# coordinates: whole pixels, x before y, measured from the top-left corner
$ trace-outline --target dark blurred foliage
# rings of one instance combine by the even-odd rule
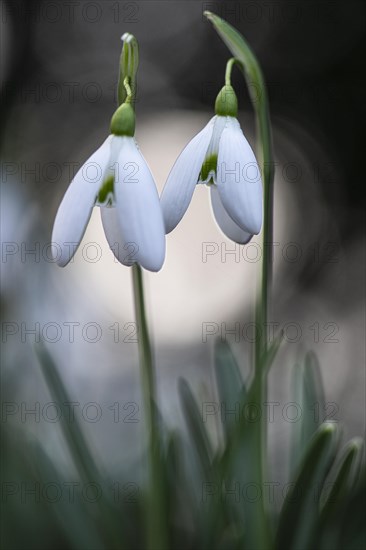
[[[321,550],[361,550],[365,545],[364,505],[365,501],[365,467],[363,461],[363,441],[355,438],[340,450],[340,433],[336,423],[323,423],[311,414],[304,414],[299,423],[292,424],[290,457],[291,464],[280,507],[276,488],[276,499],[263,491],[259,500],[246,490],[259,486],[253,483],[259,459],[254,437],[259,423],[242,414],[239,421],[230,415],[224,420],[221,446],[214,448],[211,435],[202,419],[199,403],[186,380],[179,379],[180,406],[183,410],[188,433],[169,429],[161,418],[157,443],[160,476],[158,485],[148,486],[137,477],[138,463],[134,466],[134,483],[121,463],[116,481],[96,463],[91,449],[78,422],[63,418],[61,425],[65,446],[69,450],[75,470],[70,478],[70,472],[60,470],[54,457],[50,459],[43,443],[33,440],[26,441],[26,453],[20,451],[25,443],[20,432],[2,426],[3,452],[1,456],[3,513],[2,518],[2,548],[10,550],[31,549],[116,549],[130,550],[150,548],[237,550],[241,548],[276,550],[317,548]],[[230,408],[239,403],[244,409],[252,404],[254,385],[244,383],[229,345],[218,343],[215,350],[215,366],[219,396]],[[322,399],[323,389],[316,355],[308,354],[303,367],[293,370],[297,396],[302,405],[315,399]],[[58,404],[68,400],[68,394],[50,356],[38,347],[43,374],[51,394]],[[154,530],[162,533],[167,544],[163,546],[153,545],[147,519],[163,501],[164,523],[154,525]],[[263,501],[270,521],[270,532],[266,545],[260,544],[264,527],[257,517]]]
[[[359,209],[363,185],[362,169],[363,163],[364,105],[364,86],[363,55],[365,43],[365,3],[360,0],[319,2],[278,0],[269,3],[265,2],[119,2],[121,6],[137,16],[152,5],[161,23],[148,31],[155,36],[143,54],[146,61],[165,75],[166,81],[159,86],[152,82],[153,96],[149,95],[150,104],[164,108],[169,100],[164,92],[167,82],[183,107],[212,108],[212,101],[222,82],[227,52],[208,23],[203,24],[200,14],[205,8],[214,11],[234,25],[247,39],[259,57],[268,84],[272,116],[286,118],[316,137],[329,154],[331,166],[327,175],[321,179],[325,195],[331,203],[334,198],[336,213],[341,215],[343,239],[348,240],[361,229],[362,218],[353,211]],[[11,33],[10,62],[5,84],[13,90],[29,81],[35,81],[42,76],[42,63],[33,47],[35,33],[42,33],[42,25],[36,24],[36,18],[24,17],[24,13],[37,11],[44,0],[5,0],[8,24]],[[17,106],[16,94],[6,93],[1,105],[2,132],[6,131],[5,121]],[[242,106],[248,105],[248,97],[238,76],[234,81],[242,92]],[[137,27],[140,41],[144,42],[144,22],[139,22]],[[166,46],[166,28],[170,28],[171,40]],[[128,26],[128,16],[125,24],[121,23],[121,31]],[[168,5],[176,4],[176,11],[168,9]],[[62,52],[63,43],[58,46]]]

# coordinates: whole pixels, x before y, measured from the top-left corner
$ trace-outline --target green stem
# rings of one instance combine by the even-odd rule
[[[261,300],[260,305],[259,320],[263,335],[262,346],[262,354],[265,355],[268,349],[267,328],[270,304],[269,301],[272,279],[273,245],[273,189],[274,167],[272,151],[272,139],[269,112],[268,101],[265,87],[263,82],[262,92],[263,97],[259,107],[256,111],[257,126],[259,137],[264,190],[264,205],[263,209],[264,213],[263,223],[262,240],[263,257],[261,279]]]
[[[268,455],[267,444],[268,440],[267,425],[267,419],[265,414],[264,404],[267,400],[267,379],[266,358],[268,350],[268,338],[267,333],[268,329],[269,303],[272,280],[273,240],[273,191],[274,165],[272,155],[272,141],[268,102],[266,90],[262,75],[261,97],[255,106],[259,146],[260,150],[264,192],[262,244],[263,257],[261,269],[261,290],[256,322],[261,332],[256,351],[255,365],[257,390],[257,399],[261,406],[262,413],[258,436],[258,449],[261,460],[261,472],[262,480],[268,470],[267,459]]]
[[[237,59],[233,57],[229,59],[226,66],[225,77],[225,85],[227,86],[231,86],[231,75],[232,69],[234,64],[237,63]]]
[[[165,517],[166,513],[164,502],[164,476],[157,413],[155,404],[156,400],[156,384],[153,360],[145,310],[142,269],[137,263],[132,266],[133,287],[134,293],[135,313],[138,329],[138,341],[140,361],[140,371],[145,421],[145,429],[148,445],[147,449],[148,463],[148,483],[146,509],[147,545],[148,550],[161,550],[168,549]]]
[[[269,302],[272,277],[273,219],[273,173],[271,128],[270,124],[268,103],[265,85],[260,71],[261,81],[261,91],[262,97],[253,105],[256,113],[256,123],[262,171],[264,200],[263,209],[262,250],[263,255],[261,270],[260,298],[256,311],[256,325],[259,329],[256,346],[255,357],[255,376],[256,398],[262,412],[258,428],[257,441],[260,460],[260,474],[262,484],[268,470],[267,459],[267,443],[268,439],[267,428],[267,419],[265,413],[264,403],[267,402],[267,371],[265,367],[268,348],[268,338],[267,334],[268,328]],[[265,516],[266,510],[264,506],[263,512]],[[268,532],[267,539],[271,536]]]
[[[135,313],[139,334],[138,342],[140,359],[142,391],[146,418],[146,428],[151,438],[155,426],[154,417],[155,381],[153,366],[151,347],[147,324],[144,301],[144,294],[142,274],[141,268],[138,264],[134,264],[132,268],[133,285],[135,308]]]

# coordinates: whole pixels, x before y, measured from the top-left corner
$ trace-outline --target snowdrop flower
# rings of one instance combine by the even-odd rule
[[[253,235],[260,233],[262,222],[262,186],[259,168],[254,154],[237,121],[237,100],[233,88],[227,84],[222,89],[216,99],[215,110],[216,114],[208,123],[203,130],[194,137],[179,156],[169,175],[161,197],[161,201],[166,233],[171,232],[183,217],[191,201],[196,183],[205,183],[210,187],[213,213],[219,226],[225,235],[235,242],[242,244],[249,242]]]
[[[57,255],[56,259],[59,266],[63,267],[69,263],[76,251],[83,237],[94,206],[99,206],[105,234],[111,249],[118,260],[125,265],[136,263],[151,271],[161,270],[165,256],[165,233],[159,198],[152,174],[134,139],[135,117],[133,108],[127,99],[113,115],[111,123],[111,134],[106,140],[79,170],[69,186],[58,210],[54,224],[52,238]]]

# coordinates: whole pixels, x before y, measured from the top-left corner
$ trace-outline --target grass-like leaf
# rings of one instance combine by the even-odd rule
[[[192,442],[199,458],[201,467],[203,472],[208,475],[210,474],[211,467],[213,460],[213,449],[203,421],[202,415],[189,385],[185,380],[181,378],[178,383],[178,389],[187,426]]]
[[[82,430],[76,417],[71,421],[69,420],[66,408],[66,404],[72,402],[68,394],[51,356],[42,342],[36,347],[36,351],[45,381],[52,397],[63,411],[61,418],[61,427],[70,453],[83,484],[87,484],[91,482],[102,484],[102,479],[101,474],[94,461],[92,453],[87,443]],[[103,498],[98,503],[99,514],[96,518],[96,522],[101,533],[105,534],[110,548],[116,548],[120,549],[126,547],[119,541],[120,537],[119,535],[123,522],[123,518],[116,522],[116,518],[111,510],[111,503]]]
[[[342,525],[341,519],[352,501],[352,495],[358,488],[358,483],[362,467],[362,462],[364,447],[363,441],[359,438],[355,438],[346,445],[336,466],[336,470],[334,476],[329,476],[333,480],[329,483],[330,491],[325,487],[323,491],[327,493],[319,518],[318,529],[316,535],[316,539],[321,541],[321,549],[337,548],[341,534],[339,529]]]
[[[217,339],[215,347],[215,372],[220,402],[221,414],[221,418],[226,442],[230,433],[233,429],[238,415],[238,408],[240,413],[240,406],[245,396],[246,390],[239,368],[234,355],[228,343]]]
[[[203,502],[203,497],[202,495],[201,534],[200,546],[203,550],[207,550],[217,547],[217,540],[218,534],[223,530],[222,526],[226,519],[222,501],[220,493],[221,489],[221,481],[216,461],[214,459],[214,451],[201,414],[195,398],[188,384],[184,379],[179,379],[178,388],[181,400],[185,418],[193,447],[198,457],[202,474],[202,494],[207,492],[207,502]]]
[[[366,494],[366,469],[363,464],[362,472],[356,486],[347,499],[345,505],[342,509],[342,513],[338,515],[339,538],[338,538],[336,550],[358,550],[366,548],[366,527],[365,522]]]
[[[327,518],[342,504],[356,484],[360,474],[364,449],[364,442],[359,438],[355,438],[349,442],[343,451],[342,455],[339,460],[337,466],[337,470],[334,479],[331,483],[331,490],[329,491],[322,510],[322,518]]]
[[[339,432],[336,424],[324,423],[314,435],[299,470],[296,478],[287,495],[280,515],[275,547],[279,550],[309,550],[316,529],[319,510],[318,500],[327,475],[334,461],[337,451],[339,440]]]
[[[70,421],[66,408],[66,404],[73,401],[68,394],[54,362],[46,347],[41,343],[35,348],[46,384],[54,400],[60,407],[63,411],[61,418],[61,424],[62,430],[76,467],[81,478],[86,483],[99,480],[99,473],[92,456],[91,452],[77,418],[75,417]]]
[[[325,402],[324,391],[319,363],[315,353],[311,352],[306,354],[304,363],[295,365],[293,375],[293,393],[295,403],[300,407],[301,413],[300,421],[293,424],[290,461],[292,474],[296,471],[305,453],[311,439],[323,420],[322,416],[325,409]]]
[[[262,369],[266,376],[269,371],[276,357],[282,343],[284,336],[284,331],[281,329],[277,335],[275,336],[273,341],[268,347],[265,353],[261,356],[260,360],[262,364]]]

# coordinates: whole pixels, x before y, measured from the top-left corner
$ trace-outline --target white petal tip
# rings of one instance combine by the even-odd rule
[[[156,272],[160,271],[163,266],[165,259],[165,236],[164,239],[159,245],[154,247],[154,250],[147,250],[144,252],[140,251],[137,255],[137,261],[141,266],[147,270],[152,272]]]
[[[173,222],[173,223],[168,219],[164,218],[164,210],[163,212],[164,229],[166,235],[172,232],[178,224]]]
[[[162,269],[164,262],[165,258],[161,261],[162,260],[154,261],[144,261],[142,258],[139,263],[143,268],[151,272],[158,272]]]

